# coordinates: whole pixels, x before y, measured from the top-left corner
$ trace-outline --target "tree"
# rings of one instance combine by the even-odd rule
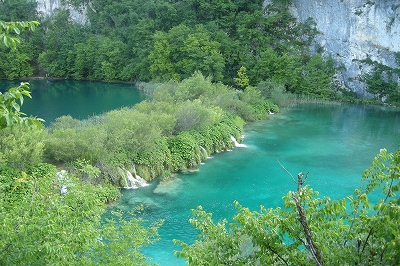
[[[365,75],[364,79],[368,85],[367,92],[371,93],[380,101],[396,105],[400,104],[400,87],[396,80],[395,80],[399,72],[400,74],[400,69],[388,69],[382,70],[382,65],[377,65],[379,66],[374,66],[375,70],[371,73]]]
[[[262,206],[259,212],[250,210],[235,202],[237,213],[230,224],[225,220],[215,223],[212,219],[212,214],[204,211],[201,206],[193,211],[194,218],[190,219],[190,223],[200,232],[193,244],[189,245],[180,240],[173,240],[183,249],[176,252],[176,256],[186,258],[190,265],[399,265],[400,259],[399,244],[400,203],[397,194],[400,189],[400,147],[395,153],[389,153],[383,148],[362,175],[363,186],[354,191],[354,195],[343,199],[332,200],[328,197],[318,198],[318,193],[307,186],[302,186],[305,180],[303,175],[299,173],[299,180],[294,180],[298,187],[297,192],[289,192],[284,198],[283,208],[268,209]]]
[[[53,165],[42,163],[44,130],[39,130],[27,132],[26,126],[36,125],[38,128],[42,128],[41,119],[23,117],[20,107],[23,103],[23,96],[30,96],[27,83],[21,83],[20,87],[10,89],[5,93],[0,95],[0,132],[1,136],[0,167],[0,219],[2,223],[0,230],[0,265],[98,265],[123,265],[130,264],[134,261],[136,265],[147,265],[148,258],[141,253],[141,247],[156,241],[157,231],[162,222],[156,222],[147,227],[142,226],[143,221],[135,217],[134,212],[130,214],[129,220],[119,212],[113,213],[105,223],[101,221],[106,208],[104,204],[115,199],[119,193],[117,189],[106,183],[95,185],[81,181],[77,176],[60,171]],[[32,30],[37,23],[29,22],[6,23],[0,22],[1,36],[6,46],[15,46],[19,40],[9,34],[12,29],[18,35],[21,29],[26,27]],[[87,160],[81,160],[79,172],[88,174],[101,172],[96,167],[87,165]],[[95,136],[89,128],[83,132]],[[65,119],[70,125],[75,122]]]
[[[0,129],[7,127],[11,127],[12,125],[19,124],[27,126],[36,126],[42,129],[43,125],[40,123],[45,121],[39,118],[23,117],[25,114],[19,110],[22,104],[23,104],[24,96],[31,97],[29,90],[29,83],[21,83],[18,87],[14,88],[10,88],[7,92],[3,93],[0,92]],[[37,21],[25,22],[8,22],[0,21],[0,36],[3,40],[4,45],[7,47],[11,46],[15,48],[20,41],[18,38],[13,36],[12,33],[19,35],[23,29],[27,29],[33,31],[39,23]]]
[[[0,165],[6,165],[16,169],[23,170],[36,165],[43,161],[44,145],[44,141],[47,136],[47,131],[39,129],[35,127],[34,128],[30,127],[28,128],[24,125],[14,125],[11,127],[3,128],[0,132]]]
[[[233,79],[236,80],[234,81],[238,84],[241,89],[245,89],[248,85],[249,87],[249,79],[246,72],[248,70],[243,66],[242,65],[237,74],[238,77]]]
[[[317,95],[323,98],[332,98],[334,91],[329,88],[332,82],[332,78],[335,72],[333,65],[333,59],[324,60],[321,55],[315,55],[308,61],[303,69],[303,75],[298,88],[294,88],[291,90],[302,94],[311,95]]]
[[[116,189],[111,189],[106,184],[94,185],[82,182],[73,175],[66,173],[56,173],[56,167],[48,164],[40,164],[23,173],[6,167],[0,167],[0,218],[2,222],[0,229],[0,265],[99,265],[128,265],[134,261],[136,265],[147,265],[147,259],[141,252],[141,247],[155,241],[157,236],[157,229],[162,223],[156,222],[146,227],[142,226],[143,221],[136,217],[134,213],[122,217],[122,213],[117,212],[109,215],[106,222],[101,222],[105,209],[104,201],[110,200]]]
[[[16,45],[20,42],[19,38],[12,35],[13,33],[19,35],[22,31],[26,29],[27,30],[34,31],[39,24],[39,22],[35,21],[10,22],[8,22],[0,21],[0,36],[3,42],[6,47],[16,47]]]
[[[196,71],[200,71],[206,76],[211,76],[213,80],[218,81],[222,79],[222,71],[224,67],[224,60],[222,55],[219,50],[220,46],[218,42],[212,40],[210,34],[205,27],[200,25],[192,29],[182,24],[169,30],[168,33],[159,32],[154,35],[154,47],[149,56],[150,66],[150,71],[154,79],[160,79],[164,81],[171,79],[179,80],[190,77]]]
[[[69,10],[58,10],[55,15],[45,20],[42,24],[43,31],[44,47],[38,58],[41,69],[48,75],[58,77],[71,77],[74,68],[71,56],[71,51],[73,51],[75,44],[82,42],[86,39],[86,30],[82,25],[75,23],[71,20]]]

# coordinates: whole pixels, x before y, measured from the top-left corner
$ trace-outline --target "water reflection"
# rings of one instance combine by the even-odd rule
[[[70,115],[74,118],[83,119],[124,106],[132,106],[145,99],[145,95],[136,89],[136,87],[130,84],[116,84],[97,82],[74,81],[64,80],[31,80],[31,85],[32,99],[26,98],[21,110],[28,115],[36,116],[46,120],[45,126],[49,125],[58,117],[65,115]],[[0,81],[0,90],[4,91],[11,87],[19,85],[20,81]]]

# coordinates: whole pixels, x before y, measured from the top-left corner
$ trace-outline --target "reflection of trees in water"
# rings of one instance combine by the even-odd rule
[[[65,115],[70,115],[75,118],[81,119],[85,119],[90,116],[97,115],[118,108],[126,106],[132,106],[145,99],[145,94],[139,91],[134,85],[128,84],[122,84],[65,80],[30,80],[30,87],[32,94],[32,99],[27,98],[22,109],[24,113],[42,118],[46,120],[46,125],[50,125],[56,118]],[[8,88],[19,85],[20,81],[0,81],[0,88]]]
[[[376,142],[377,140],[384,141],[380,136],[387,134],[387,132],[391,132],[394,134],[400,134],[400,112],[394,108],[381,107],[377,106],[357,105],[344,105],[340,108],[337,108],[333,114],[332,118],[334,123],[337,124],[340,130],[339,134],[343,134],[343,142],[347,139],[358,139],[357,145],[364,145],[371,142]],[[349,136],[349,134],[355,134],[360,135],[356,138],[353,138],[353,136]],[[388,119],[392,121],[388,123]]]

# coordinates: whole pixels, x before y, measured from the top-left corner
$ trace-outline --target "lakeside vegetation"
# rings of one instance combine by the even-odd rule
[[[20,43],[10,35],[24,28],[32,30],[31,24],[7,23],[0,26],[10,65],[4,65],[1,74],[9,78],[27,75],[42,68],[51,75],[70,78],[96,80],[152,80],[160,83],[145,89],[152,97],[132,108],[123,108],[83,121],[66,116],[61,117],[49,128],[41,128],[39,119],[26,117],[20,111],[24,96],[30,96],[24,84],[1,95],[0,182],[0,217],[3,222],[0,231],[1,264],[34,265],[53,264],[84,265],[107,264],[114,265],[129,264],[146,265],[148,260],[141,252],[141,247],[157,240],[157,230],[163,221],[144,227],[144,222],[133,214],[114,213],[113,220],[101,221],[106,204],[120,196],[115,186],[124,186],[124,176],[120,170],[127,169],[149,180],[157,176],[167,178],[174,172],[194,167],[208,154],[233,147],[232,136],[240,140],[245,122],[266,119],[269,113],[279,111],[277,102],[285,103],[284,91],[328,99],[337,99],[339,89],[332,85],[334,70],[332,60],[308,53],[308,47],[316,33],[311,23],[298,24],[288,12],[289,1],[275,1],[261,13],[261,2],[248,5],[239,1],[217,1],[211,5],[205,1],[151,2],[98,0],[91,3],[97,12],[88,13],[92,24],[89,29],[71,22],[67,11],[60,11],[51,20],[42,22],[44,31],[26,35],[27,44]],[[212,216],[198,207],[191,222],[201,233],[193,245],[176,240],[183,249],[176,256],[185,257],[190,265],[279,265],[370,264],[395,265],[399,263],[399,201],[395,194],[400,188],[400,150],[390,155],[383,149],[363,175],[368,184],[365,190],[356,190],[353,198],[349,198],[351,212],[346,211],[347,200],[318,199],[316,192],[298,182],[298,190],[285,196],[285,210],[262,208],[260,212],[251,212],[237,203],[238,212],[229,231],[225,222],[214,224]],[[24,18],[17,12],[9,15],[29,20],[29,10],[35,2],[14,1],[14,7],[25,7]],[[367,196],[382,187],[382,198],[372,208]],[[68,173],[57,173],[56,167],[46,162],[68,165]],[[11,8],[11,2],[4,1],[0,6]],[[287,236],[293,240],[292,245],[285,245]],[[69,0],[78,6],[85,1]],[[39,66],[30,67],[36,59]],[[15,49],[6,48],[17,44]],[[46,51],[39,50],[42,44]]]
[[[110,180],[117,186],[123,186],[124,178],[114,174],[118,168],[133,169],[140,177],[150,180],[158,176],[169,176],[166,174],[195,167],[211,153],[231,148],[235,144],[231,141],[231,136],[240,141],[245,121],[251,121],[267,118],[269,111],[278,112],[278,107],[268,100],[263,99],[255,88],[249,87],[244,90],[234,90],[225,85],[212,83],[210,79],[197,72],[192,77],[179,82],[172,82],[158,85],[149,99],[138,104],[133,108],[124,108],[108,112],[101,116],[82,121],[66,116],[58,118],[49,129],[49,134],[43,139],[45,156],[48,161],[62,163],[72,162],[77,159],[81,159],[101,169],[103,174],[101,179]]]

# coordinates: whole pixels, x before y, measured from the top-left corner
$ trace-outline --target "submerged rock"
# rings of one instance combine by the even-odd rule
[[[176,195],[182,190],[183,186],[183,182],[182,180],[178,178],[173,178],[175,179],[170,179],[165,181],[161,181],[154,190],[153,192],[157,194],[161,194]]]

